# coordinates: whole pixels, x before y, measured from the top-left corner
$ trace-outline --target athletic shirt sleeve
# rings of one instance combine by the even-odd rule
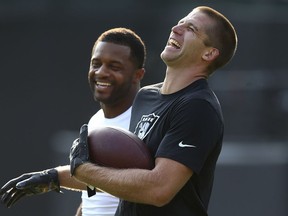
[[[180,162],[190,168],[196,173],[200,172],[208,156],[220,139],[222,140],[223,132],[223,124],[219,116],[213,107],[208,101],[201,99],[194,99],[185,104],[179,104],[171,114],[170,117],[170,125],[169,129],[162,140],[155,156],[167,158]]]

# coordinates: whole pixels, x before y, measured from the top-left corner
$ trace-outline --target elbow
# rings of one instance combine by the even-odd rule
[[[162,207],[169,203],[172,199],[173,199],[174,195],[172,195],[166,191],[167,192],[164,191],[160,192],[153,194],[153,199],[151,200],[152,202],[151,204],[157,207]]]
[[[154,206],[158,207],[162,207],[169,203],[171,200],[160,200],[157,202],[155,202]]]

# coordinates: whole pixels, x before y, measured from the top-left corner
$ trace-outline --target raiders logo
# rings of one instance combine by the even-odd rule
[[[156,115],[153,113],[148,115],[143,115],[137,125],[134,133],[142,140],[147,136],[158,120],[160,116]]]

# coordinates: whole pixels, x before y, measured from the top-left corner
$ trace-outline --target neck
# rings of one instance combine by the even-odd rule
[[[140,86],[137,86],[137,87],[126,93],[125,97],[121,97],[121,100],[119,97],[119,100],[115,101],[112,103],[106,103],[100,102],[100,105],[104,113],[105,118],[114,118],[120,115],[126,111],[132,106],[134,99],[136,95],[139,90]]]
[[[184,71],[186,70],[178,71],[173,71],[170,69],[169,71],[167,68],[166,74],[161,91],[162,94],[171,94],[176,92],[186,87],[192,83],[200,79],[206,79],[208,78],[206,74],[202,72],[194,72],[190,70]]]
[[[103,111],[105,118],[114,118],[120,115],[129,109],[132,105],[132,104],[130,105],[126,104],[128,105],[122,106],[120,107],[119,105],[113,106],[115,105],[100,104],[101,107]]]

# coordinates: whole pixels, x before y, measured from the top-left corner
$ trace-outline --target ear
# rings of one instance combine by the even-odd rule
[[[134,77],[134,81],[136,82],[140,82],[144,76],[145,72],[145,69],[143,68],[139,69],[137,69],[137,70]]]
[[[210,47],[210,48],[206,50],[202,56],[202,59],[206,61],[212,61],[218,57],[219,55],[219,50],[216,48]]]

